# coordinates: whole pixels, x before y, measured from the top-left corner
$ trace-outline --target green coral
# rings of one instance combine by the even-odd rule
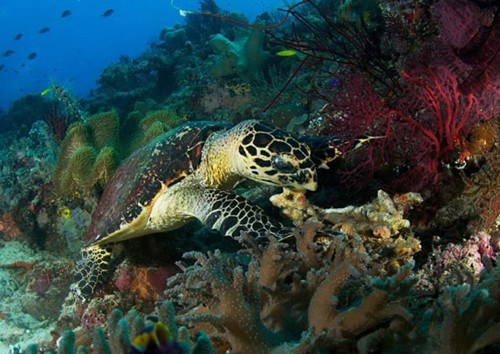
[[[166,110],[159,110],[150,112],[141,120],[140,125],[143,132],[143,136],[142,143],[145,144],[151,140],[164,133],[182,124],[183,120],[174,112]]]
[[[65,197],[77,192],[87,191],[97,188],[102,188],[109,179],[120,160],[120,156],[118,143],[119,119],[115,110],[95,115],[85,122],[76,122],[69,127],[68,132],[62,143],[54,173],[54,185],[58,194]]]
[[[144,115],[151,111],[157,110],[161,108],[159,104],[153,99],[152,98],[148,98],[143,101],[136,101],[134,104],[134,111],[138,111],[143,115]]]
[[[123,131],[123,136],[128,139],[133,150],[143,146],[158,136],[184,123],[184,120],[171,110],[164,109],[162,110],[156,110],[143,113],[139,110],[133,111],[128,114]],[[142,108],[143,102],[135,105],[139,108]]]
[[[110,314],[107,321],[106,331],[100,327],[93,330],[91,347],[94,353],[107,354],[115,354],[128,353],[132,352],[133,344],[133,339],[143,334],[151,323],[138,314],[136,310],[130,310],[125,316],[120,309],[114,309]],[[181,350],[176,352],[187,354],[214,354],[215,351],[206,334],[200,331],[198,333],[193,344],[190,340],[189,331],[184,327],[177,327],[175,320],[175,312],[173,304],[169,301],[164,301],[158,310],[158,321],[167,325],[168,330],[172,336],[172,341],[165,343],[158,341],[152,344],[158,346],[159,352],[167,352],[172,344],[174,349]],[[76,341],[76,336],[74,330],[66,330],[62,335],[58,342],[58,346],[57,350],[58,354],[72,354],[89,353],[88,348],[84,345],[75,346]],[[37,347],[32,344],[28,346],[32,352],[37,353]]]
[[[248,33],[244,31],[237,35],[236,39],[232,41],[220,34],[214,35],[208,43],[212,50],[219,55],[218,59],[212,69],[212,74],[217,77],[224,77],[237,75],[244,80],[253,80],[258,76],[269,57],[269,53],[263,50],[264,36],[264,32],[258,29],[254,29]]]
[[[54,183],[57,193],[62,196],[70,196],[79,192],[85,192],[102,189],[112,175],[121,160],[138,148],[143,146],[156,137],[180,125],[183,121],[175,112],[168,110],[155,110],[145,114],[140,111],[134,111],[129,114],[123,125],[120,124],[118,114],[114,111],[98,114],[91,117],[85,122],[77,122],[71,125],[66,136],[61,145],[60,152],[54,173]],[[137,104],[138,108],[144,109],[152,105],[152,101]]]

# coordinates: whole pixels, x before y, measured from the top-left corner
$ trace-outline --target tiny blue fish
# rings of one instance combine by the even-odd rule
[[[330,89],[339,85],[339,80],[337,79],[332,79],[328,84],[328,88],[330,88]]]

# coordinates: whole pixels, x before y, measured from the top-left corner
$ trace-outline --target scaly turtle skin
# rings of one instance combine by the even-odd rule
[[[324,145],[318,153],[312,157],[310,147],[277,128],[255,121],[245,121],[231,128],[224,124],[215,122],[189,122],[160,136],[134,153],[122,163],[107,184],[86,235],[87,245],[81,252],[76,268],[76,281],[72,289],[79,298],[87,298],[104,279],[111,253],[105,248],[109,244],[154,233],[172,230],[180,227],[193,218],[197,218],[208,227],[225,235],[235,237],[243,231],[255,236],[265,236],[267,232],[280,238],[290,231],[265,215],[261,209],[248,203],[245,199],[231,192],[234,186],[245,178],[272,185],[301,190],[317,190],[316,164],[331,160],[336,156],[336,150]]]

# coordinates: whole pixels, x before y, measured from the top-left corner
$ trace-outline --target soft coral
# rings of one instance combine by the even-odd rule
[[[392,181],[391,186],[400,191],[418,191],[439,181],[444,163],[449,162],[457,148],[459,148],[472,127],[481,120],[490,118],[483,111],[478,99],[471,93],[467,94],[461,93],[455,75],[444,67],[440,67],[413,74],[406,72],[401,73],[405,94],[390,103],[374,90],[367,81],[358,76],[349,80],[341,91],[331,96],[330,102],[324,110],[328,123],[328,133],[349,132],[351,136],[358,135],[384,135],[386,139],[376,140],[367,148],[358,166],[362,166],[365,174],[371,175],[383,166],[388,165],[395,167],[403,165],[407,171]],[[352,170],[347,176],[353,176]]]

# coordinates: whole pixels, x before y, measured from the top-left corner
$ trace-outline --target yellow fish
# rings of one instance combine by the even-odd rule
[[[46,95],[49,91],[50,93],[50,88],[47,88],[43,90],[40,94],[42,96]]]
[[[71,210],[67,207],[64,206],[59,208],[58,212],[61,217],[68,220],[71,219]]]
[[[131,344],[132,348],[132,353],[136,354],[149,353],[155,353],[154,349],[157,348],[159,349],[164,348],[173,340],[173,336],[165,325],[160,322],[156,322],[158,323],[151,324],[146,327],[142,333],[137,336],[133,339]]]
[[[297,54],[297,52],[293,50],[283,50],[276,53],[277,56],[285,57],[289,57]]]

